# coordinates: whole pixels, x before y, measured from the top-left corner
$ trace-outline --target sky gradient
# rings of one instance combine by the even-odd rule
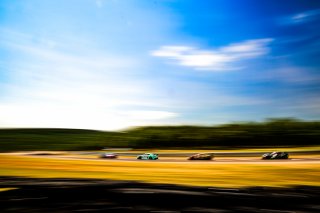
[[[306,0],[277,1],[271,0],[193,0],[165,0],[161,1],[141,0],[23,0],[1,0],[0,5],[0,127],[44,127],[112,130],[123,129],[131,126],[152,125],[212,125],[232,122],[259,121],[269,118],[292,117],[309,120],[320,120],[320,1]]]

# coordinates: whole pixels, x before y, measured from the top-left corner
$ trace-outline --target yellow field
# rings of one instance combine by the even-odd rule
[[[259,186],[277,186],[275,187],[294,185],[313,185],[320,186],[320,165],[319,161],[310,162],[298,161],[294,162],[282,161],[244,162],[212,162],[208,163],[204,162],[172,162],[150,161],[128,161],[96,160],[65,159],[37,156],[19,156],[4,154],[0,154],[0,176],[23,176],[44,178],[45,177],[93,178],[123,180],[134,180],[147,182],[205,186],[232,187]]]

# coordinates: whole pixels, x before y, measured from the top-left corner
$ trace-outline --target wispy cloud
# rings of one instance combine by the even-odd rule
[[[315,9],[317,10],[312,10],[306,11],[289,16],[282,19],[281,23],[286,24],[299,24],[306,23],[311,21],[316,20],[320,18],[320,9]]]
[[[267,46],[274,40],[270,38],[265,38],[263,39],[247,40],[239,43],[235,43],[222,47],[214,49],[209,50],[203,49],[199,49],[194,47],[188,46],[163,46],[156,50],[151,52],[152,57],[153,56],[166,58],[174,62],[179,65],[184,66],[190,67],[199,70],[209,70],[216,71],[233,70],[242,69],[243,67],[235,64],[243,60],[256,58],[260,56],[266,55],[271,49]]]
[[[283,65],[285,66],[279,66],[275,68],[269,70],[265,70],[261,71],[259,75],[254,75],[246,76],[246,79],[253,81],[264,82],[269,82],[285,84],[287,86],[293,86],[297,88],[303,86],[309,86],[316,85],[320,83],[320,76],[316,69],[311,67],[295,66]]]
[[[272,79],[270,80],[279,81],[292,84],[305,84],[309,85],[312,84],[316,84],[320,82],[320,75],[315,72],[310,68],[298,67],[294,67],[290,66],[292,67],[285,67],[274,70],[268,73],[269,74],[265,77]]]

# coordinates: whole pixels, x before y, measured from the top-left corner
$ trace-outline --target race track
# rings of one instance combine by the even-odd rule
[[[118,159],[110,159],[98,158],[102,152],[42,152],[30,152],[10,153],[0,154],[1,161],[0,172],[4,176],[19,176],[43,178],[48,177],[89,178],[95,178],[119,180],[135,180],[145,182],[167,183],[198,186],[212,186],[235,187],[260,186],[271,186],[304,185],[319,186],[320,154],[311,154],[307,155],[297,154],[290,154],[289,159],[281,160],[261,160],[261,153],[250,153],[250,156],[232,157],[234,156],[217,156],[212,160],[187,160],[189,155],[178,157],[173,152],[171,156],[164,156],[159,152],[159,160],[137,160],[136,155],[142,153],[134,153],[130,156],[119,153]]]
[[[184,163],[199,163],[203,164],[236,163],[262,163],[260,164],[272,163],[320,163],[320,156],[319,152],[312,152],[308,153],[304,152],[300,153],[299,152],[291,154],[290,155],[289,159],[269,160],[261,160],[261,155],[264,154],[260,152],[240,153],[221,153],[215,154],[214,159],[210,160],[187,160],[188,156],[189,156],[195,153],[169,153],[159,154],[159,160],[136,160],[137,153],[118,153],[118,159],[111,159],[99,158],[100,152],[66,152],[62,154],[54,154],[38,152],[25,152],[23,153],[10,153],[10,155],[22,155],[43,158],[63,159],[76,160],[101,161],[139,162],[151,162]]]

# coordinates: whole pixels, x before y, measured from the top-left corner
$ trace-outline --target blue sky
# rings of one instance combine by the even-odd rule
[[[320,120],[320,1],[226,0],[199,1],[193,0],[165,0],[161,1],[141,0],[58,0],[53,1],[33,0],[1,0],[0,5],[0,127],[49,127],[112,130],[144,125],[210,125],[242,121],[260,121],[272,117],[292,117],[310,120]]]

